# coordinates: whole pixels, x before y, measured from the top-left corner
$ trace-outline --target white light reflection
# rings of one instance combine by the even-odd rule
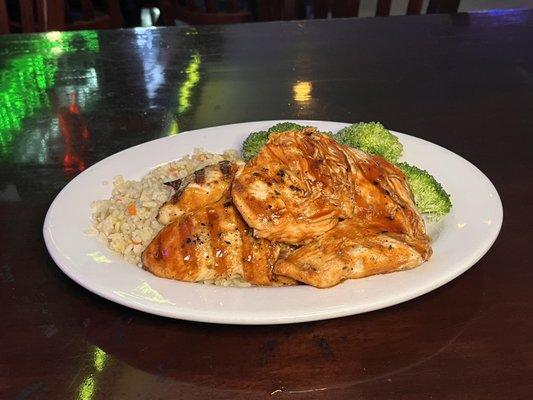
[[[101,253],[97,251],[95,252],[86,254],[91,258],[97,263],[112,263],[112,260],[111,260]]]
[[[153,30],[151,29],[135,28],[134,30],[136,37],[137,51],[142,62],[146,92],[147,96],[150,101],[150,106],[154,106],[152,102],[156,96],[157,91],[164,81],[164,70],[159,61],[160,50],[158,46],[154,46]]]
[[[129,298],[146,300],[160,304],[165,304],[174,305],[176,304],[166,299],[156,290],[151,287],[147,282],[143,282],[143,283],[130,292],[129,293],[121,291],[115,291],[113,292],[121,297],[129,297]]]
[[[92,67],[87,69],[84,73],[76,77],[79,80],[84,80],[84,84],[70,85],[66,85],[63,92],[68,95],[76,94],[76,101],[81,110],[85,109],[90,100],[94,99],[94,95],[97,91],[99,83],[97,73],[94,67]]]
[[[63,34],[61,32],[57,31],[50,31],[52,32],[47,32],[45,35],[46,39],[47,39],[50,41],[62,41]]]
[[[62,52],[63,54],[63,50],[62,47],[58,46],[55,46],[50,49],[50,50],[52,53],[52,54],[56,55],[56,56],[61,54]]]
[[[50,48],[50,52],[55,55],[57,56],[63,53],[64,52],[63,39],[63,33],[58,31],[53,31],[45,34],[46,39],[51,42],[54,43],[54,46]]]

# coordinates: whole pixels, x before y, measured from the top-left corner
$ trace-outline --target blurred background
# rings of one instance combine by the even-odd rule
[[[234,23],[264,21],[347,17],[365,17],[412,14],[488,11],[496,12],[507,9],[533,8],[533,0],[0,0],[0,33],[13,33],[61,30],[102,29],[130,27],[144,27],[168,25],[190,25]]]

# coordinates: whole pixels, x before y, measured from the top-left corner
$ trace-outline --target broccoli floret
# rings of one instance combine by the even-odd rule
[[[242,152],[243,158],[247,161],[256,156],[260,150],[266,143],[269,136],[269,132],[265,131],[261,131],[257,132],[252,132],[244,141],[242,147]]]
[[[359,123],[347,127],[337,132],[336,137],[337,141],[348,146],[358,148],[363,151],[381,156],[391,162],[397,162],[403,151],[403,145],[399,142],[398,138],[387,130],[381,123],[375,122]]]
[[[298,124],[290,122],[283,122],[275,125],[268,129],[268,133],[289,131],[300,130],[307,128],[306,126],[302,126]]]
[[[450,196],[443,188],[439,182],[426,171],[414,166],[403,162],[395,164],[406,176],[409,185],[414,197],[416,205],[420,212],[426,214],[432,218],[437,219],[449,213],[452,206]]]

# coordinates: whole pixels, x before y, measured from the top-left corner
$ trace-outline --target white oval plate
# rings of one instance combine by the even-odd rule
[[[318,289],[307,286],[273,288],[265,287],[225,287],[181,282],[159,278],[124,261],[96,238],[83,233],[90,227],[91,210],[89,205],[93,200],[109,198],[112,187],[111,182],[114,176],[122,175],[127,179],[139,179],[155,166],[177,159],[200,147],[213,153],[232,148],[239,149],[244,138],[251,132],[265,129],[280,121],[263,121],[206,128],[148,142],[128,149],[102,160],[73,179],[57,196],[48,210],[43,229],[46,245],[57,265],[72,279],[92,292],[117,303],[139,310],[158,315],[194,321],[234,324],[282,324],[326,319],[362,313],[394,305],[424,294],[452,280],[476,263],[489,249],[498,235],[503,219],[502,205],[496,189],[486,176],[465,159],[435,144],[407,135],[396,133],[404,146],[403,160],[430,171],[451,195],[453,205],[452,212],[439,223],[427,225],[434,252],[430,260],[419,267],[412,270],[348,281],[329,289]],[[303,124],[335,132],[348,124],[320,121],[294,121]]]

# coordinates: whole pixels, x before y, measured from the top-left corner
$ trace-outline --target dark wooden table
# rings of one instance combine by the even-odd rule
[[[422,399],[529,399],[533,392],[533,263],[532,259],[533,105],[533,12],[514,12],[256,24],[179,30],[170,28],[0,37],[0,313],[0,399],[248,399],[271,398]],[[225,326],[186,322],[148,315],[111,303],[81,288],[58,269],[45,250],[41,230],[46,210],[56,194],[74,176],[93,163],[129,146],[184,130],[243,121],[283,118],[324,119],[338,121],[380,120],[388,127],[433,141],[467,158],[487,174],[501,194],[506,216],[500,236],[488,254],[463,276],[421,298],[383,310],[329,321],[283,326]]]

